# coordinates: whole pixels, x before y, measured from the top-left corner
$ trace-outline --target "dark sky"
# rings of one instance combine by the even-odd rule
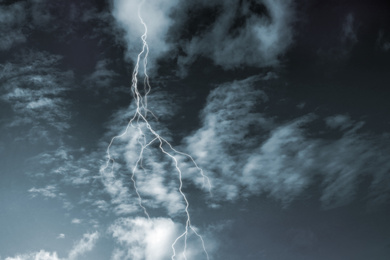
[[[74,260],[78,259],[111,260],[209,259],[222,260],[330,260],[387,260],[390,256],[390,118],[390,3],[383,1],[204,0],[190,1],[179,0],[141,1],[135,0],[87,1],[41,0],[0,1],[0,260]]]

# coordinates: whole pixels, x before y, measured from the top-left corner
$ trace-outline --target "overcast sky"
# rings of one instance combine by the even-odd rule
[[[344,260],[389,259],[390,255],[390,80],[390,3],[377,0],[309,0],[145,0],[141,6],[141,0],[0,0],[0,260],[145,260],[182,259],[237,260]]]

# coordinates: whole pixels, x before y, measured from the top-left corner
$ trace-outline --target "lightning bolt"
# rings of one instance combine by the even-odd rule
[[[176,245],[180,240],[184,240],[183,257],[186,260],[187,240],[191,230],[198,238],[201,243],[203,251],[207,259],[209,260],[209,256],[205,246],[204,239],[196,230],[192,225],[189,210],[189,202],[183,190],[182,172],[179,166],[178,161],[174,155],[175,154],[181,155],[189,159],[200,173],[203,179],[203,185],[207,183],[209,191],[211,195],[211,185],[209,179],[195,161],[192,156],[186,153],[176,150],[166,139],[161,136],[152,128],[147,119],[148,113],[152,115],[157,121],[157,117],[148,108],[148,95],[151,90],[147,68],[147,60],[149,52],[149,48],[147,41],[148,28],[141,15],[141,8],[146,0],[142,0],[138,6],[137,15],[144,29],[144,32],[141,37],[142,43],[142,49],[138,54],[135,66],[132,75],[132,80],[131,91],[136,105],[136,109],[133,116],[129,121],[123,133],[113,137],[108,146],[106,152],[107,159],[104,167],[100,170],[104,172],[109,168],[112,175],[114,174],[114,168],[115,160],[111,154],[110,150],[115,140],[119,138],[123,137],[127,134],[130,127],[137,129],[139,133],[137,141],[140,147],[140,152],[137,160],[132,170],[131,178],[135,192],[138,198],[138,203],[146,216],[150,221],[150,216],[142,201],[142,197],[138,190],[135,178],[136,172],[139,167],[144,170],[142,163],[144,151],[154,143],[159,143],[159,148],[161,152],[170,158],[173,162],[177,171],[179,180],[179,185],[178,190],[185,203],[185,210],[186,219],[184,231],[176,238],[171,246],[173,253],[170,259],[174,260],[176,256]],[[142,94],[138,87],[138,76],[141,59],[143,63],[143,84],[144,86]],[[153,137],[150,141],[147,141],[146,133],[141,129],[141,124],[146,125],[147,133]],[[169,150],[164,149],[163,145],[167,146]]]

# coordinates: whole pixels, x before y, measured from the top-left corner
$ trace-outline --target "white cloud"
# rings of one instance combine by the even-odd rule
[[[146,40],[151,47],[148,60],[149,68],[154,69],[156,61],[164,55],[170,50],[171,46],[166,39],[168,30],[174,22],[170,16],[171,9],[176,6],[179,2],[178,0],[163,0],[161,1],[144,1],[140,13],[145,23],[146,23],[148,32]],[[137,15],[138,7],[141,2],[136,0],[114,0],[112,13],[118,24],[125,31],[125,39],[127,46],[127,58],[136,61],[138,53],[141,51],[142,45],[140,37],[144,32],[144,28]]]
[[[57,236],[57,239],[64,239],[65,238],[65,234],[61,233]]]
[[[70,260],[78,259],[80,255],[81,256],[87,252],[91,251],[95,245],[97,240],[99,237],[99,233],[96,231],[97,232],[84,234],[83,238],[74,245],[72,249],[69,253],[68,258]]]
[[[72,219],[71,223],[74,224],[79,224],[83,221],[80,219],[75,218],[73,219]]]
[[[123,218],[117,220],[110,228],[113,237],[122,245],[121,250],[117,249],[113,254],[112,259],[118,259],[119,255],[124,260],[126,259],[139,260],[143,259],[148,260],[168,259],[172,254],[172,244],[176,238],[182,231],[183,227],[179,224],[175,223],[170,219],[164,218],[154,218],[149,220],[145,218],[137,218],[133,219],[127,218]]]
[[[92,250],[96,242],[99,237],[98,231],[93,233],[86,233],[81,240],[74,244],[73,248],[70,251],[68,257],[64,258],[59,258],[56,252],[48,252],[44,250],[40,250],[39,252],[36,252],[24,254],[19,254],[14,257],[8,257],[4,260],[74,260],[79,259],[79,257]],[[64,236],[62,233],[60,238],[63,238]]]
[[[183,50],[178,58],[178,62],[182,69],[182,73],[185,73],[185,67],[195,61],[198,56],[203,56],[209,58],[216,64],[228,69],[244,66],[266,67],[279,65],[281,56],[285,53],[293,41],[293,35],[292,24],[294,20],[294,7],[292,1],[275,1],[265,0],[260,3],[256,2],[234,1],[202,1],[192,2],[175,0],[171,1],[164,0],[156,2],[145,1],[142,7],[141,14],[148,28],[149,33],[146,40],[150,47],[149,62],[154,71],[157,60],[169,54],[171,58],[179,53],[178,49]],[[115,0],[112,13],[119,25],[125,32],[125,39],[128,50],[127,57],[135,61],[142,45],[140,38],[143,33],[144,29],[137,15],[139,1],[133,1]],[[202,10],[219,9],[211,15],[216,19],[207,25],[200,24],[198,29],[203,32],[188,32],[189,14]],[[181,36],[189,33],[193,34],[185,39]]]
[[[60,257],[59,259],[56,252],[51,253],[43,250],[38,251],[40,252],[28,254],[18,255],[14,257],[8,257],[4,259],[6,260],[60,260]]]
[[[202,114],[202,127],[185,139],[189,151],[211,180],[214,200],[235,200],[243,196],[250,196],[256,194],[266,194],[287,204],[305,193],[307,188],[321,181],[321,203],[325,209],[345,205],[355,198],[359,183],[367,175],[373,178],[370,194],[371,201],[382,202],[389,200],[390,190],[386,176],[390,169],[390,158],[389,139],[385,136],[378,136],[360,133],[364,122],[355,121],[345,115],[336,115],[324,119],[329,131],[338,131],[339,138],[329,139],[315,138],[308,135],[308,124],[319,118],[314,115],[307,115],[285,123],[277,123],[271,118],[257,112],[261,103],[267,101],[265,94],[254,86],[256,82],[252,79],[222,85],[211,92]],[[199,186],[199,180],[193,181]]]
[[[262,90],[252,87],[257,78],[250,78],[243,81],[236,81],[232,83],[222,85],[211,92],[209,96],[206,106],[202,112],[202,116],[203,126],[192,135],[186,138],[187,147],[190,154],[193,156],[200,166],[204,168],[205,172],[211,179],[213,194],[216,196],[220,195],[229,200],[236,199],[239,195],[240,184],[239,177],[243,166],[243,162],[253,150],[258,142],[258,138],[265,138],[257,135],[255,136],[250,134],[250,127],[257,131],[261,132],[268,131],[273,125],[272,120],[266,118],[261,114],[255,111],[256,104],[260,104],[267,101],[268,97]]]
[[[138,204],[138,197],[131,179],[134,168],[140,155],[141,149],[140,143],[145,136],[147,143],[154,138],[144,122],[136,122],[128,128],[126,133],[124,133],[128,120],[132,117],[135,110],[134,103],[128,108],[117,111],[108,125],[110,129],[107,133],[105,140],[110,140],[113,136],[122,135],[116,138],[110,148],[111,157],[115,160],[113,171],[111,171],[111,165],[106,168],[105,162],[102,166],[102,181],[105,186],[106,191],[110,194],[112,198],[111,202],[115,205],[115,211],[117,215],[132,213],[142,209]],[[168,214],[173,215],[184,209],[183,199],[178,191],[178,174],[174,167],[173,160],[159,149],[159,142],[155,140],[154,144],[143,151],[142,168],[140,162],[135,171],[134,177],[138,191],[142,198],[142,204],[147,208],[162,208],[167,210]],[[150,109],[158,116],[159,120],[158,122],[149,114],[150,125],[158,130],[158,134],[170,141],[170,133],[163,124],[164,120],[168,119],[174,116],[177,108],[171,96],[167,96],[164,92],[156,92],[149,96]],[[106,143],[101,145],[105,148],[108,144]],[[141,131],[145,134],[144,137]]]
[[[209,25],[205,31],[191,37],[189,41],[185,41],[182,46],[186,55],[179,58],[180,65],[186,65],[190,63],[199,55],[212,59],[214,63],[223,67],[229,69],[246,65],[258,67],[277,66],[280,61],[280,56],[284,54],[293,41],[292,23],[294,19],[294,13],[292,1],[270,1],[266,0],[261,2],[227,1],[202,1],[187,5],[188,10],[193,9],[198,10],[202,8],[215,8],[220,9],[220,12],[216,12],[216,19],[213,23]]]
[[[57,197],[57,187],[53,185],[47,185],[46,187],[42,188],[36,188],[34,187],[28,190],[32,195],[32,197],[36,197],[38,194],[42,196],[50,198],[54,198]]]
[[[45,138],[49,142],[59,141],[58,133],[62,133],[69,128],[70,113],[66,109],[69,104],[63,97],[64,93],[73,80],[73,73],[70,71],[62,71],[56,68],[59,64],[61,57],[44,52],[23,52],[16,58],[14,63],[6,63],[0,65],[2,71],[0,75],[1,82],[0,99],[10,105],[13,111],[13,116],[8,119],[7,126],[14,128],[29,125],[27,133],[23,132],[17,139],[28,139],[34,143],[41,138]],[[53,133],[56,138],[49,138]],[[25,127],[20,130],[27,131]]]

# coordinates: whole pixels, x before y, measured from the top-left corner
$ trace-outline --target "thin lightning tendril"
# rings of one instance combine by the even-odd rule
[[[209,260],[209,256],[205,246],[203,238],[192,225],[189,210],[189,202],[182,189],[183,188],[182,173],[177,160],[174,155],[164,149],[163,144],[167,145],[172,152],[186,157],[190,159],[203,178],[203,187],[207,180],[208,188],[211,195],[211,185],[209,179],[195,161],[192,156],[186,153],[176,150],[167,140],[162,137],[152,128],[147,119],[148,112],[158,121],[158,118],[147,108],[148,102],[147,97],[151,90],[149,79],[147,72],[147,59],[149,52],[149,47],[146,40],[147,38],[148,29],[140,13],[141,8],[145,0],[142,0],[138,7],[138,17],[144,28],[144,32],[141,38],[143,44],[142,49],[138,54],[136,63],[132,75],[132,82],[131,91],[136,104],[136,109],[134,114],[128,123],[123,133],[112,138],[106,150],[107,158],[106,164],[100,171],[105,172],[107,168],[110,168],[110,172],[113,177],[114,173],[114,167],[115,161],[110,152],[111,147],[116,139],[123,137],[127,134],[130,127],[136,128],[141,136],[136,139],[141,148],[138,158],[132,170],[131,179],[133,186],[138,198],[138,203],[149,220],[150,216],[142,202],[142,197],[138,190],[135,178],[136,172],[139,167],[144,170],[143,165],[143,155],[145,150],[154,143],[158,141],[161,152],[170,157],[173,161],[179,177],[179,191],[185,203],[186,224],[184,232],[177,237],[171,246],[173,253],[170,259],[174,260],[176,256],[176,252],[175,245],[184,237],[183,257],[186,260],[187,241],[190,229],[200,240],[207,260]],[[143,55],[143,70],[144,78],[143,82],[144,88],[144,96],[139,92],[138,83],[139,63]],[[147,143],[146,136],[141,128],[140,122],[145,124],[147,128],[154,138]]]

